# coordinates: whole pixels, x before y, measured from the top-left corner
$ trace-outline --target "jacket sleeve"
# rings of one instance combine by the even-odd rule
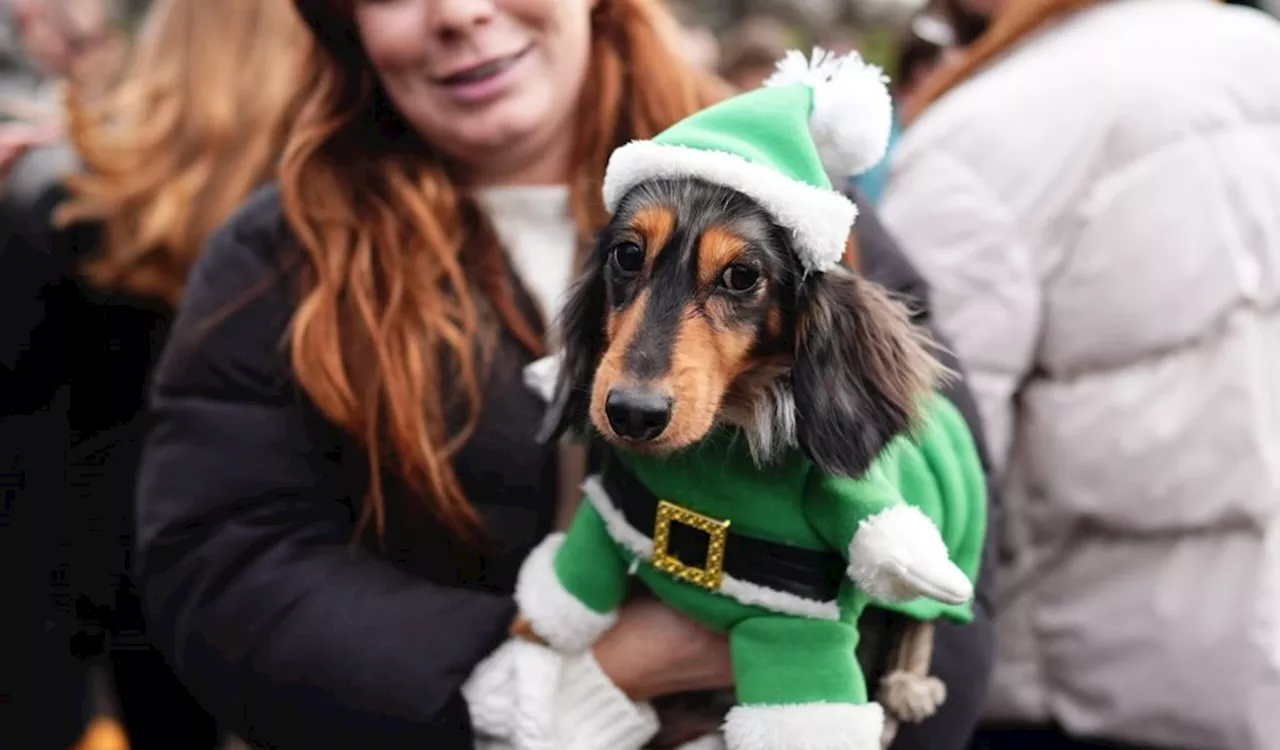
[[[7,194],[0,201],[0,310],[4,313],[0,327],[0,391],[6,400],[5,414],[24,413],[41,406],[64,381],[61,357],[63,341],[69,332],[60,324],[70,291],[67,276],[70,266],[66,239],[52,227],[51,216],[64,192],[55,186],[28,201]]]
[[[352,547],[353,512],[364,491],[341,470],[342,439],[291,384],[285,333],[293,300],[260,245],[275,238],[227,227],[214,237],[195,270],[153,389],[153,424],[140,471],[137,502],[139,555],[153,638],[198,699],[231,729],[257,745],[285,750],[312,748],[471,748],[469,713],[459,689],[477,664],[502,642],[514,609],[509,597],[441,586],[411,576],[373,554]]]
[[[436,585],[401,571],[379,557],[352,547],[352,503],[363,496],[363,481],[341,470],[345,441],[292,386],[284,334],[292,309],[281,273],[264,261],[261,244],[278,241],[257,232],[226,229],[215,236],[195,271],[155,383],[152,428],[139,480],[139,540],[142,574],[154,640],[201,702],[250,743],[279,750],[318,748],[450,748],[592,750],[599,747],[638,748],[658,730],[652,708],[632,702],[604,676],[590,653],[566,660],[548,651],[504,638],[515,609],[510,597]]]
[[[986,428],[988,447],[998,477],[1006,468],[1015,430],[1014,398],[1032,367],[1039,340],[1042,297],[1029,252],[1012,214],[972,170],[957,158],[937,148],[914,149],[896,165],[882,205],[882,218],[929,284],[934,318],[964,364]]]
[[[0,508],[0,652],[0,747],[30,747],[40,742],[74,742],[75,713],[72,709],[84,680],[83,665],[70,653],[70,639],[77,625],[73,605],[79,548],[69,543],[78,517],[66,504],[66,455],[70,441],[70,400],[64,358],[70,329],[65,325],[67,286],[62,277],[62,249],[48,223],[48,201],[19,200],[7,193],[0,197],[0,471],[4,498]]]

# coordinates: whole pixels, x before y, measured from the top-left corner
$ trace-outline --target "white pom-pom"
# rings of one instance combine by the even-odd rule
[[[816,47],[809,59],[796,50],[788,51],[764,85],[770,87],[801,84],[814,88],[814,103],[809,122],[809,129],[824,166],[835,177],[855,176],[872,168],[882,160],[887,150],[892,127],[893,109],[886,76],[878,66],[868,64],[855,52],[840,56]]]

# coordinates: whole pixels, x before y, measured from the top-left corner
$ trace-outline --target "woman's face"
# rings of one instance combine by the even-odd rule
[[[476,182],[512,180],[510,173],[549,170],[524,163],[560,159],[557,169],[565,169],[573,138],[572,118],[586,74],[590,47],[590,13],[598,0],[359,0],[355,16],[362,43],[388,96],[410,125],[431,144],[473,171]],[[542,175],[532,178],[559,179],[565,175]]]

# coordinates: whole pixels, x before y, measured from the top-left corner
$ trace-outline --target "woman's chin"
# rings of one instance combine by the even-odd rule
[[[518,118],[508,117],[497,117],[464,121],[460,119],[451,151],[465,162],[481,167],[480,171],[484,172],[482,165],[503,162],[524,162],[529,160],[531,155],[545,150],[545,136],[536,120],[523,116]]]

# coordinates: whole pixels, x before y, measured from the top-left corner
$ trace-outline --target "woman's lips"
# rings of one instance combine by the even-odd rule
[[[461,104],[478,104],[497,97],[506,92],[509,87],[520,64],[532,48],[532,44],[517,53],[482,64],[437,80],[437,84],[453,99]]]

